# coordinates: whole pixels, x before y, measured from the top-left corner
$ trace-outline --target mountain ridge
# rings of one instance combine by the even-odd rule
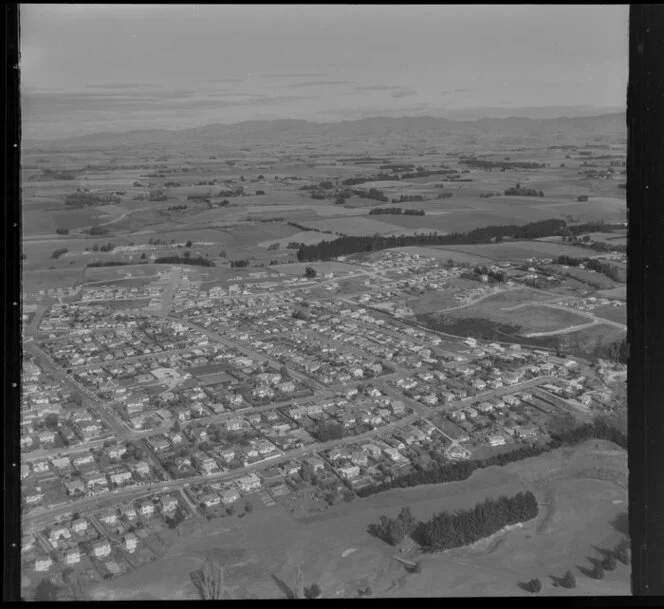
[[[156,144],[211,143],[216,138],[243,138],[250,142],[254,138],[319,136],[333,139],[337,137],[377,137],[405,133],[412,137],[419,132],[423,137],[451,135],[479,136],[483,135],[512,136],[556,135],[565,132],[588,132],[589,136],[606,133],[618,135],[626,134],[626,112],[611,112],[591,116],[542,118],[533,118],[521,116],[493,117],[460,120],[433,116],[377,116],[333,122],[316,122],[303,119],[283,119],[253,120],[227,124],[217,123],[182,129],[171,130],[155,128],[117,132],[102,132],[49,140],[27,139],[23,141],[23,147],[116,146],[139,144]]]

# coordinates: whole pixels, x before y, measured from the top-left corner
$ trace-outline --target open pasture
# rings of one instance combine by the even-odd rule
[[[602,297],[606,298],[619,300],[626,301],[627,297],[627,286],[618,286],[611,289],[597,291],[596,294],[597,297]]]
[[[485,257],[498,261],[524,261],[530,258],[555,258],[561,255],[584,257],[588,256],[588,250],[586,249],[562,243],[534,240],[526,241],[505,241],[500,243],[490,244],[443,246],[431,246],[442,251],[461,252]]]
[[[346,235],[372,235],[376,233],[381,234],[407,234],[409,230],[400,230],[398,226],[391,224],[391,215],[389,221],[375,220],[371,217],[360,217],[340,218],[312,221],[302,221],[301,224],[321,231],[328,230]]]

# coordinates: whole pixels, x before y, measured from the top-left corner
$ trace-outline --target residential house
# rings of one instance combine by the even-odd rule
[[[30,476],[31,472],[30,464],[26,463],[21,463],[20,477],[21,481]]]
[[[404,456],[400,454],[397,448],[387,447],[383,449],[384,453],[394,461],[398,462],[406,460]]]
[[[231,448],[227,448],[229,449],[225,449],[220,452],[220,457],[225,461],[228,463],[234,459],[236,454],[235,450]]]
[[[55,441],[55,433],[49,430],[45,430],[38,435],[39,442],[43,445],[53,444]]]
[[[171,495],[166,495],[161,498],[161,512],[168,513],[173,512],[177,509],[178,505],[178,500]]]
[[[143,500],[138,502],[138,511],[141,517],[151,517],[154,513],[154,505],[151,501],[147,500]]]
[[[490,435],[487,439],[489,443],[492,447],[500,446],[505,444],[505,438],[504,436],[499,434],[494,434],[496,435]]]
[[[34,473],[43,473],[49,471],[49,463],[46,459],[41,460],[33,461],[32,465]]]
[[[360,466],[368,466],[368,458],[366,454],[360,450],[356,450],[351,453],[351,460],[353,464]]]
[[[106,451],[107,456],[112,459],[120,459],[127,451],[126,447],[122,445],[115,445],[107,448]]]
[[[51,567],[53,562],[51,558],[47,556],[39,557],[35,560],[35,571],[40,572],[44,572],[49,571],[50,567]]]
[[[118,516],[117,511],[115,507],[109,507],[102,511],[99,519],[105,524],[112,526],[116,524],[118,520]]]
[[[477,379],[473,381],[472,386],[477,390],[481,391],[485,389],[486,387],[486,382],[481,379]]]
[[[76,533],[80,534],[84,532],[88,529],[88,524],[87,520],[83,518],[76,519],[72,523],[72,530]]]
[[[371,443],[366,444],[362,445],[361,449],[365,452],[369,454],[373,458],[379,458],[382,453],[381,448]]]
[[[83,483],[80,479],[74,479],[70,480],[67,480],[63,483],[69,496],[73,496],[78,493],[82,493],[81,494],[85,492],[85,487]]]
[[[240,499],[240,495],[237,489],[233,487],[227,487],[221,491],[220,496],[222,502],[226,505],[231,504]]]
[[[92,489],[98,487],[103,487],[109,485],[105,474],[97,471],[89,471],[91,472],[86,472],[81,475],[81,480],[84,482],[87,489]]]
[[[285,476],[295,475],[301,470],[301,466],[298,462],[291,461],[281,465],[281,470]]]
[[[127,533],[124,538],[124,542],[125,548],[127,552],[132,553],[137,549],[138,543],[138,539],[134,533]]]
[[[245,492],[249,492],[256,489],[260,488],[261,484],[260,478],[253,472],[249,474],[240,478],[235,481],[241,491]]]
[[[324,469],[325,466],[323,460],[316,456],[312,456],[307,459],[306,463],[312,468],[314,472]]]
[[[67,551],[65,554],[65,562],[67,565],[71,565],[79,563],[81,559],[80,551],[77,547]]]
[[[93,544],[92,548],[93,554],[96,558],[104,558],[110,555],[111,551],[111,546],[109,540],[104,540]]]
[[[115,484],[118,485],[124,484],[132,479],[132,475],[130,471],[123,469],[122,471],[118,471],[109,475],[110,481]]]
[[[347,466],[339,468],[338,470],[340,474],[347,479],[355,478],[355,477],[359,476],[360,472],[360,468],[356,464],[351,466]]]
[[[214,459],[210,457],[202,458],[199,463],[201,472],[205,475],[210,475],[215,472],[220,471],[217,463]]]
[[[135,507],[131,504],[127,504],[120,506],[120,511],[121,515],[129,521],[132,521],[137,518],[137,513]]]
[[[220,504],[221,500],[217,494],[209,493],[201,497],[201,501],[206,508],[209,508]]]
[[[60,539],[64,539],[68,540],[71,539],[71,533],[66,526],[58,526],[51,529],[49,536],[49,540],[51,544],[55,547]]]
[[[148,461],[143,460],[136,462],[133,466],[134,472],[140,476],[145,476],[150,475],[151,467]]]
[[[242,419],[238,418],[231,418],[233,419],[228,419],[226,422],[226,429],[229,431],[238,431],[242,429],[243,425]]]

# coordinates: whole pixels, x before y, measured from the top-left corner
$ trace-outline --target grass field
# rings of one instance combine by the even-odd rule
[[[621,300],[625,301],[627,297],[627,286],[619,286],[614,288],[605,290],[600,290],[595,294],[599,297],[603,297],[613,299]]]
[[[571,311],[533,306],[522,307],[514,311],[504,309],[508,306],[504,294],[497,297],[503,302],[499,305],[493,297],[474,305],[457,310],[452,313],[444,313],[440,319],[443,326],[448,324],[454,326],[466,319],[484,319],[497,326],[518,327],[518,334],[526,334],[536,332],[547,332],[559,330],[587,323],[587,319]],[[508,333],[514,333],[511,329]],[[445,331],[441,326],[441,331]]]
[[[346,235],[372,235],[376,233],[381,234],[390,234],[394,233],[407,234],[414,231],[400,228],[399,226],[391,223],[391,216],[384,221],[380,220],[375,220],[369,217],[357,216],[359,217],[339,218],[311,221],[300,221],[305,226],[313,228],[321,231],[328,230]]]
[[[627,324],[627,307],[625,306],[616,307],[609,305],[607,306],[599,307],[593,311],[593,314],[599,317],[620,323]]]
[[[301,565],[305,583],[318,582],[324,598],[355,596],[357,588],[371,585],[375,596],[471,596],[524,594],[517,583],[538,576],[543,582],[545,593],[562,593],[550,585],[548,575],[561,575],[568,567],[577,573],[577,594],[629,594],[628,569],[621,565],[598,583],[579,572],[596,547],[609,547],[621,538],[621,516],[626,508],[626,452],[604,442],[588,442],[574,449],[561,450],[500,468],[494,467],[478,472],[464,482],[389,491],[349,504],[341,504],[305,522],[292,520],[278,507],[257,511],[242,519],[227,517],[213,521],[182,537],[165,557],[91,591],[97,597],[121,599],[155,597],[161,599],[195,598],[188,573],[200,567],[203,556],[210,551],[226,564],[225,582],[235,598],[284,598],[283,584],[292,588],[297,563]],[[488,545],[459,549],[440,556],[423,556],[421,574],[408,575],[391,557],[395,549],[369,536],[366,527],[384,513],[392,515],[407,504],[417,518],[429,518],[434,512],[468,507],[483,499],[533,489],[541,503],[540,516],[522,528],[507,532]]]
[[[514,261],[527,260],[531,258],[555,258],[561,255],[584,257],[588,256],[588,250],[568,244],[535,240],[528,241],[510,241],[494,244],[462,245],[450,247],[446,246],[434,247],[443,251],[458,252],[463,252],[480,256],[485,256],[497,261]]]

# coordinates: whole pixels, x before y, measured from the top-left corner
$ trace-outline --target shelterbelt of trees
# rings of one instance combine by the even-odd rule
[[[392,545],[400,544],[409,534],[415,536],[425,550],[432,551],[441,551],[471,544],[490,536],[506,527],[529,521],[537,516],[539,511],[537,500],[531,491],[517,493],[514,497],[501,496],[496,499],[489,498],[469,509],[458,511],[454,513],[442,512],[436,514],[429,520],[418,524],[408,507],[403,508],[395,519],[382,515],[377,523],[371,524],[368,530],[370,534],[383,540]]]
[[[484,244],[509,237],[515,239],[533,239],[551,236],[561,236],[567,227],[567,223],[560,219],[551,219],[520,225],[511,225],[491,226],[475,229],[466,233],[452,233],[445,235],[434,234],[416,235],[383,236],[378,234],[371,236],[345,236],[332,241],[324,241],[315,245],[302,245],[298,251],[297,257],[300,262],[307,262],[319,260],[327,260],[340,256],[369,251],[373,251],[408,246]]]
[[[461,481],[469,478],[475,470],[495,465],[501,466],[528,458],[538,456],[546,452],[565,446],[572,446],[589,439],[599,439],[608,440],[623,448],[627,448],[627,436],[619,430],[611,426],[601,418],[593,422],[566,431],[551,435],[550,441],[545,445],[536,446],[532,445],[527,445],[510,452],[483,459],[455,462],[442,465],[438,465],[425,469],[417,466],[415,471],[391,479],[379,484],[358,489],[356,494],[360,497],[365,497],[394,488],[403,488],[431,484]]]

